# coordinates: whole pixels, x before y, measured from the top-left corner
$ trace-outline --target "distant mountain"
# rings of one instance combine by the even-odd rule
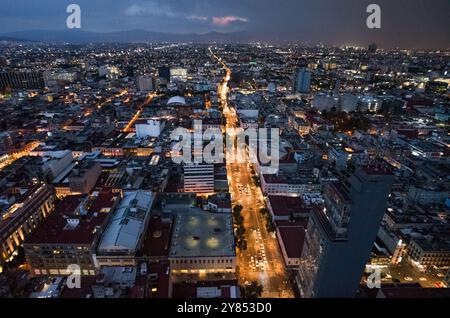
[[[11,37],[5,36],[1,36],[0,34],[0,41],[17,42],[25,42],[29,40],[24,40],[20,38]]]
[[[180,34],[172,33],[154,32],[143,30],[134,30],[106,33],[90,32],[78,30],[63,30],[59,31],[37,30],[30,30],[28,31],[20,31],[1,34],[0,37],[27,39],[31,41],[48,42],[83,43],[131,43],[154,42],[185,42],[208,43],[212,42],[231,43],[247,42],[252,40],[252,35],[246,32],[235,32],[229,33],[211,32],[203,34]]]

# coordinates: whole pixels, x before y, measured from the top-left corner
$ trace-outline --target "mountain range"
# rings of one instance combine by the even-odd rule
[[[232,32],[228,33],[212,32],[201,34],[192,33],[188,34],[182,34],[158,32],[153,32],[139,29],[133,30],[104,33],[83,31],[79,30],[62,30],[58,31],[50,30],[37,30],[19,31],[0,34],[0,40],[8,41],[25,41],[71,43],[134,43],[157,42],[184,42],[207,43],[215,42],[222,43],[235,43],[248,42],[257,39],[252,34],[245,32]]]

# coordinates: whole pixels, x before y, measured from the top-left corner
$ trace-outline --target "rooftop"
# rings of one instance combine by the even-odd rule
[[[303,243],[305,236],[305,228],[298,226],[285,226],[277,228],[281,236],[282,241],[286,251],[288,258],[300,258],[302,254]]]
[[[219,214],[210,214],[205,212],[195,211],[190,211],[187,213],[179,213],[176,218],[172,239],[172,246],[170,252],[170,257],[174,258],[181,257],[207,257],[232,256],[236,255],[234,242],[234,238],[231,215]]]
[[[103,194],[97,197],[91,198],[92,202],[86,200],[85,196],[69,196],[65,198],[57,205],[55,209],[45,221],[37,228],[26,242],[28,244],[88,244],[92,243],[95,237],[97,228],[104,225],[108,217],[108,213],[102,213],[107,209],[111,209],[114,205],[116,197],[113,193],[108,194]],[[93,203],[86,211],[84,210],[87,203]],[[69,220],[75,220],[74,225],[69,225]],[[98,209],[99,205],[103,208]]]
[[[310,213],[310,208],[305,207],[304,203],[301,197],[276,196],[269,196],[268,199],[273,212],[275,216],[290,216],[296,214],[306,214]]]
[[[145,226],[146,221],[150,214],[150,210],[152,206],[154,197],[153,192],[139,191],[133,192],[126,192],[119,206],[115,211],[109,224],[103,236],[99,245],[99,252],[130,250],[135,250],[139,247],[137,245]]]

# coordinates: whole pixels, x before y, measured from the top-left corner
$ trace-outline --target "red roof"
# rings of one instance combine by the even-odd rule
[[[301,197],[276,196],[269,196],[268,199],[273,212],[275,216],[289,216],[292,214],[305,214],[310,213],[311,209],[304,206],[304,203]]]
[[[281,236],[282,241],[288,258],[300,258],[302,253],[304,239],[305,237],[305,228],[298,226],[294,226],[290,227],[279,227],[278,230]]]
[[[65,198],[57,205],[55,209],[45,221],[37,228],[26,242],[28,244],[81,244],[86,245],[92,243],[95,237],[95,229],[106,224],[108,213],[97,213],[97,207],[112,207],[114,195],[110,193],[108,198],[103,194],[93,200],[92,205],[95,209],[89,208],[84,216],[79,215],[79,208],[84,201],[84,197],[79,195],[75,196],[69,196]],[[69,218],[78,219],[80,223],[75,227],[71,228],[66,225]]]
[[[93,294],[92,290],[92,286],[96,284],[97,277],[95,276],[83,276],[82,275],[81,280],[80,288],[68,288],[64,283],[64,287],[60,295],[60,298],[73,299],[78,299],[85,298],[89,295]]]
[[[155,257],[168,256],[170,246],[171,232],[171,224],[167,223],[163,223],[160,217],[154,216],[150,221],[150,225],[149,225],[145,240],[142,248],[141,253],[148,256]]]

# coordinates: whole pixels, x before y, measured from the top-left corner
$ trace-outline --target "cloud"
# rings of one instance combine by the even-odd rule
[[[240,22],[244,23],[249,22],[247,18],[236,16],[211,17],[200,15],[186,13],[175,10],[170,7],[166,5],[162,5],[152,1],[144,5],[134,4],[128,7],[125,11],[125,15],[132,17],[151,17],[149,16],[158,17],[175,18],[201,22],[210,22],[217,26],[225,27],[236,22]]]
[[[200,21],[208,21],[209,17],[192,14],[188,14],[180,12],[175,11],[171,8],[169,6],[165,5],[158,4],[154,2],[150,2],[145,5],[146,6],[134,4],[129,7],[125,11],[125,15],[133,17],[145,17],[152,16],[172,18],[180,18],[189,20]]]
[[[247,23],[249,20],[246,18],[235,16],[226,16],[222,17],[214,17],[212,18],[213,24],[217,25],[218,26],[227,26],[231,24],[236,22],[240,22]]]
[[[177,17],[177,13],[174,12],[170,7],[152,2],[148,2],[145,6],[136,4],[132,5],[125,10],[125,14],[128,16],[135,17],[156,16],[171,17]]]

